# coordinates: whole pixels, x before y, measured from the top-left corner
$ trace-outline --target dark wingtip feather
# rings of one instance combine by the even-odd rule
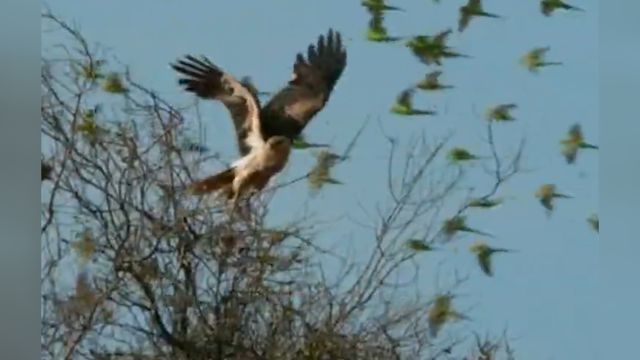
[[[192,55],[188,54],[181,59],[176,60],[176,62],[170,64],[173,69],[179,72],[183,73],[186,71],[196,72],[200,73],[204,73],[213,71],[218,72],[222,72],[219,68],[204,56],[202,54],[199,59]]]
[[[310,63],[312,63],[318,58],[318,54],[320,54],[322,53],[318,50],[321,48],[317,47],[318,51],[316,50],[316,46],[312,45],[309,45],[307,51],[307,58]]]
[[[285,107],[294,104],[300,104],[300,108],[295,110],[296,114],[292,119],[291,126],[297,130],[292,132],[299,132],[314,115],[323,108],[346,65],[346,51],[343,47],[340,33],[329,27],[327,32],[318,36],[315,41],[308,45],[305,51],[301,51],[296,54],[295,61],[293,65],[293,77],[288,83],[289,87],[273,95],[263,110],[268,114],[283,114]],[[306,94],[297,92],[296,86],[311,87],[314,92],[314,98],[309,98]]]
[[[219,85],[220,78],[223,74],[222,70],[202,55],[198,58],[189,54],[169,65],[176,71],[183,76],[178,79],[178,84],[184,87],[185,90],[194,93],[198,96],[203,98],[210,97],[215,97],[220,90]]]

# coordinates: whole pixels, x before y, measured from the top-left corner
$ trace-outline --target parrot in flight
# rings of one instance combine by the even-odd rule
[[[307,179],[309,185],[313,191],[318,191],[326,184],[340,185],[344,183],[336,179],[331,176],[331,170],[339,161],[344,159],[339,155],[326,150],[322,150],[316,154],[316,163],[309,173]]]
[[[473,233],[484,236],[490,237],[491,235],[487,233],[471,228],[466,224],[466,218],[463,216],[455,216],[451,218],[446,220],[445,220],[443,225],[442,230],[444,234],[447,239],[451,239],[456,233],[460,232],[464,232]]]
[[[503,203],[504,200],[499,198],[494,199],[486,198],[476,198],[478,199],[473,199],[466,205],[470,207],[481,208],[492,208],[499,205]]]
[[[542,14],[548,17],[552,15],[556,10],[561,9],[566,10],[581,11],[585,11],[580,8],[566,3],[561,0],[541,0],[540,5],[540,10]]]
[[[442,71],[436,70],[426,74],[422,80],[416,84],[416,88],[427,91],[434,91],[439,90],[450,89],[454,87],[451,85],[444,85],[440,83],[439,78],[442,74]]]
[[[511,115],[510,111],[516,109],[517,105],[513,103],[506,104],[502,104],[488,108],[486,112],[486,116],[487,120],[492,121],[513,121],[516,119]]]
[[[395,114],[404,116],[427,115],[435,115],[436,111],[429,110],[414,109],[412,102],[412,98],[415,92],[415,88],[411,88],[402,91],[397,97],[396,102],[392,107],[390,111]]]
[[[293,145],[291,145],[293,149],[299,149],[320,148],[328,148],[329,146],[328,144],[312,143],[308,142],[303,134],[302,133],[293,138],[292,144]]]
[[[455,147],[450,150],[448,154],[448,157],[450,161],[455,162],[457,163],[466,161],[483,159],[483,157],[478,156],[461,147]]]
[[[552,211],[554,207],[553,200],[557,198],[562,198],[569,199],[573,197],[560,193],[556,192],[556,186],[553,184],[545,184],[540,186],[535,195],[539,200],[544,207],[550,212]]]
[[[466,316],[458,312],[454,309],[452,304],[454,296],[450,294],[438,294],[435,298],[428,312],[427,318],[430,335],[433,337],[437,336],[440,330],[448,321],[464,319],[469,319]]]
[[[432,36],[430,35],[419,35],[411,37],[405,44],[406,47],[410,48],[415,57],[416,57],[427,66],[435,64],[439,66],[442,65],[442,59],[447,58],[456,58],[461,57],[466,58],[470,58],[470,56],[459,53],[455,51],[446,44],[448,36],[453,32],[451,29],[447,29]]]
[[[410,249],[417,252],[423,252],[434,251],[435,249],[433,246],[422,240],[416,239],[411,239],[406,242],[406,246]]]
[[[369,22],[366,36],[367,40],[374,42],[394,42],[402,39],[402,37],[396,36],[390,36],[384,24],[384,14],[381,12],[372,12],[370,21]]]
[[[468,2],[463,6],[459,8],[459,14],[458,31],[463,32],[469,25],[472,18],[477,17],[502,18],[498,15],[484,11],[481,0],[468,0]]]
[[[502,248],[495,248],[490,246],[484,242],[478,241],[470,246],[470,251],[476,255],[479,265],[482,271],[488,276],[493,276],[493,269],[491,259],[492,255],[496,253],[502,253],[513,252],[513,250],[506,249]]]
[[[360,4],[364,7],[371,13],[381,13],[385,11],[404,11],[404,9],[398,7],[387,5],[384,0],[363,0]]]
[[[595,145],[585,142],[581,129],[581,126],[578,124],[573,124],[570,128],[566,138],[561,141],[563,147],[562,152],[568,164],[574,164],[576,159],[578,150],[583,149],[599,149],[599,147]]]
[[[551,47],[536,47],[529,51],[520,59],[520,63],[532,73],[539,73],[540,68],[550,66],[557,66],[562,65],[562,62],[552,61],[546,61],[545,57],[550,48]]]

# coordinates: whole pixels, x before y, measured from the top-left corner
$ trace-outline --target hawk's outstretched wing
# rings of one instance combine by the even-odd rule
[[[212,63],[206,58],[197,59],[188,54],[183,60],[179,60],[176,64],[171,64],[173,69],[185,76],[179,79],[179,84],[183,85],[187,91],[192,92],[201,98],[207,98],[221,101],[229,111],[234,123],[239,149],[242,156],[247,155],[252,149],[262,146],[265,142],[260,122],[260,103],[255,93],[244,84]]]
[[[293,79],[289,81],[288,85],[273,96],[267,104],[262,108],[262,128],[266,136],[281,135],[292,139],[299,135],[310,120],[325,106],[336,83],[346,66],[347,54],[343,47],[340,33],[330,29],[326,37],[323,35],[319,36],[317,43],[308,47],[306,60],[302,53],[298,53],[293,68]]]

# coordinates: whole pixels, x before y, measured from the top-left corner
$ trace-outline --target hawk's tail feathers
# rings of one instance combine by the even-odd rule
[[[214,192],[223,188],[227,187],[231,185],[235,177],[235,168],[230,168],[216,174],[194,182],[189,185],[189,192],[194,195],[202,195]]]

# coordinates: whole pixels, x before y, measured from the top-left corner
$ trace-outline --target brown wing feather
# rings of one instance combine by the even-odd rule
[[[340,33],[330,29],[326,37],[322,34],[315,45],[309,45],[306,59],[301,52],[297,54],[293,69],[293,78],[286,87],[280,90],[262,109],[262,124],[263,130],[267,137],[277,135],[287,136],[291,139],[299,135],[308,123],[326,104],[334,87],[346,66],[347,54],[343,47]]]
[[[227,187],[231,185],[235,177],[235,168],[230,168],[216,174],[200,180],[196,181],[189,185],[189,190],[191,194],[197,195],[201,195],[211,193],[223,188]]]
[[[233,121],[236,132],[239,150],[242,155],[247,154],[256,143],[264,140],[260,127],[259,120],[260,103],[255,93],[244,84],[225,72],[206,58],[197,59],[188,54],[183,60],[179,60],[176,64],[171,64],[172,68],[184,76],[178,80],[185,90],[195,94],[199,97],[217,100],[221,101],[229,111]]]

